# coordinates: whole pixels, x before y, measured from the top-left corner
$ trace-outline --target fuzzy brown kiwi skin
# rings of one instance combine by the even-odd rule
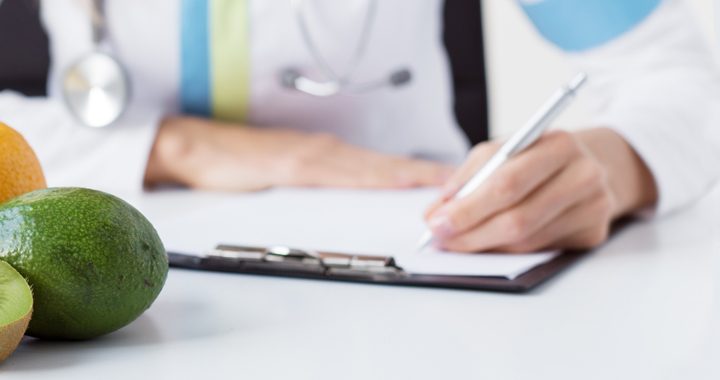
[[[32,315],[32,310],[30,310],[24,317],[18,320],[0,328],[0,363],[4,362],[15,350],[20,343],[26,331]]]

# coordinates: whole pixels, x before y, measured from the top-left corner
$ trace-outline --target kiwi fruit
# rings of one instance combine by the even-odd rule
[[[32,312],[33,302],[31,289],[25,279],[12,267],[4,261],[0,261],[0,364],[14,352],[21,341],[30,321]]]

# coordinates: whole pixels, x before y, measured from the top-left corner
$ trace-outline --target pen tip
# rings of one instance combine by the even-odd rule
[[[433,234],[428,231],[426,231],[418,241],[416,247],[416,251],[419,252],[424,250],[432,240],[433,238]]]

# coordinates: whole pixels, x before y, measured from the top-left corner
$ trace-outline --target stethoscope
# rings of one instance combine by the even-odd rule
[[[378,0],[369,0],[359,39],[352,57],[351,65],[341,76],[334,70],[321,53],[310,33],[307,21],[304,15],[304,0],[291,0],[292,7],[304,42],[310,54],[323,75],[328,78],[324,81],[313,80],[301,74],[299,70],[291,67],[285,68],[281,73],[281,83],[286,87],[311,95],[322,97],[327,97],[343,93],[348,94],[359,94],[384,87],[398,87],[409,83],[412,78],[409,68],[401,68],[390,73],[387,77],[364,83],[354,83],[351,78],[359,64],[366,55],[368,43],[376,16]]]
[[[112,125],[128,107],[131,90],[129,75],[120,61],[111,53],[105,8],[105,0],[90,0],[90,18],[92,25],[93,49],[67,68],[62,79],[62,95],[68,109],[80,122],[89,127],[101,128]],[[356,83],[352,79],[355,70],[366,54],[369,39],[376,16],[378,0],[369,0],[361,31],[360,39],[353,54],[351,66],[342,74],[338,74],[331,66],[320,51],[311,35],[304,13],[305,0],[290,0],[303,40],[310,54],[326,80],[322,81],[310,79],[294,67],[288,67],[280,71],[279,79],[282,86],[303,93],[319,97],[326,97],[342,94],[360,94],[385,87],[399,87],[411,82],[412,78],[411,71],[407,68],[401,68],[390,73],[387,77],[368,82]]]
[[[110,53],[104,0],[90,0],[90,17],[92,25],[92,33],[93,49],[71,65],[66,70],[62,79],[62,93],[66,106],[75,117],[86,126],[99,128],[109,126],[119,118],[125,110],[129,102],[131,88],[128,74],[118,59]]]

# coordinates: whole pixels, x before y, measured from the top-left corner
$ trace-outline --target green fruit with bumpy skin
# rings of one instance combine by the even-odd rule
[[[7,263],[0,261],[0,363],[4,361],[16,348],[20,342],[25,332],[31,317],[33,301],[31,290],[24,278]]]
[[[88,339],[114,331],[130,323],[151,305],[162,289],[168,272],[168,261],[163,245],[154,228],[140,212],[119,198],[97,191],[79,188],[51,188],[22,195],[0,206],[0,259],[6,261],[28,280],[34,292],[34,314],[27,331],[28,335],[49,339]]]

